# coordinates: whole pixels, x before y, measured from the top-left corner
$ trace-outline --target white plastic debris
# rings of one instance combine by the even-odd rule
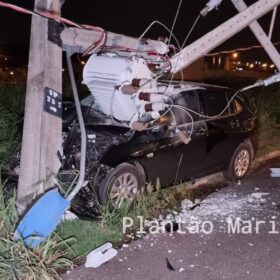
[[[189,208],[193,206],[193,202],[191,200],[187,199],[183,200],[181,203],[181,207],[184,209]]]
[[[278,177],[276,178],[280,177],[280,168],[270,168],[271,172],[271,177]]]
[[[262,197],[259,201],[261,205],[262,203],[262,205],[267,203],[267,199],[263,198]]]
[[[197,204],[201,203],[201,199],[195,199],[194,204]]]
[[[85,267],[87,268],[91,267],[96,268],[107,262],[113,258],[117,255],[117,250],[113,249],[111,243],[107,243],[92,251],[87,255],[86,260]]]
[[[265,196],[269,195],[269,193],[256,192],[258,193],[252,193],[251,196],[256,199],[262,199],[264,195]]]
[[[67,209],[62,217],[62,221],[72,221],[78,219],[78,215],[77,217],[75,214],[68,210]]]
[[[253,204],[255,201],[253,197],[248,197],[248,202],[249,204]]]

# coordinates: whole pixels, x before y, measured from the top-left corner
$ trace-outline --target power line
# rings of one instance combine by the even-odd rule
[[[264,48],[260,45],[257,45],[248,47],[233,49],[234,50],[223,51],[212,53],[206,54],[203,56],[215,56],[223,54],[227,54],[237,52],[248,51],[250,50]],[[272,44],[275,46],[276,46],[280,45],[280,41],[278,41]]]

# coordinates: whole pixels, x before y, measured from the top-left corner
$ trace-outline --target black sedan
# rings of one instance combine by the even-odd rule
[[[172,98],[172,105],[158,119],[151,121],[143,131],[135,131],[122,123],[101,113],[94,109],[94,98],[90,96],[81,101],[87,132],[87,154],[86,177],[88,184],[76,198],[83,201],[83,208],[87,208],[90,215],[94,203],[92,197],[104,203],[111,201],[113,205],[119,207],[125,199],[133,200],[136,196],[137,192],[148,183],[155,183],[158,178],[162,186],[167,186],[223,170],[225,175],[229,180],[239,180],[245,176],[254,157],[257,145],[256,137],[257,127],[257,118],[249,100],[241,94],[236,94],[230,89],[202,84],[188,83],[179,83],[176,87],[176,93]],[[80,135],[74,107],[69,103],[64,112],[64,154],[60,176],[61,180],[70,181],[79,165],[80,147]]]

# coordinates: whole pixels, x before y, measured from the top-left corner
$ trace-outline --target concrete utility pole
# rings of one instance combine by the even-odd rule
[[[261,31],[260,27],[254,22],[276,7],[280,4],[280,0],[259,0],[253,4],[240,12],[235,16],[230,19],[202,37],[183,49],[183,50],[172,57],[170,61],[172,66],[171,72],[175,73],[185,68],[198,59],[212,50],[216,47],[220,45],[228,39],[239,32],[246,27],[249,26],[254,29],[254,33]],[[268,39],[264,37],[263,33],[258,34],[258,38],[262,43],[265,47],[265,49],[273,60],[276,59],[275,64],[278,65],[278,57],[275,53],[275,49],[272,48],[272,44],[268,44]],[[243,8],[242,1],[236,0],[236,6],[238,1],[242,9]],[[219,2],[218,0],[213,2]]]
[[[258,22],[254,20],[249,26],[252,31],[268,55],[275,64],[278,69],[279,71],[280,69],[280,55],[278,51],[271,41],[271,35],[267,36],[265,32]],[[235,7],[240,13],[248,8],[246,4],[243,0],[231,0]],[[272,34],[272,30],[268,33]],[[277,9],[277,7],[273,10]],[[276,16],[275,13],[274,16]]]
[[[25,108],[25,114],[21,157],[19,183],[18,190],[18,200],[19,206],[26,207],[38,192],[53,186],[54,178],[60,167],[60,163],[57,154],[61,150],[62,142],[62,122],[61,118],[62,100],[62,54],[59,25],[55,22],[38,16],[33,16],[32,20],[29,61],[27,88]],[[43,12],[47,11],[60,16],[61,4],[61,0],[35,0],[35,5],[34,10]]]

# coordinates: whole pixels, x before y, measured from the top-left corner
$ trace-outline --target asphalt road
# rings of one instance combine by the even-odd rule
[[[210,280],[227,279],[262,280],[266,279],[275,280],[280,280],[280,178],[271,178],[268,167],[280,167],[280,160],[273,162],[247,177],[240,185],[232,184],[211,194],[204,200],[202,205],[193,210],[193,217],[199,216],[202,221],[210,221],[213,225],[213,233],[207,234],[202,232],[192,233],[186,230],[185,233],[166,233],[153,235],[149,234],[141,240],[133,242],[126,248],[120,249],[116,258],[96,269],[80,266],[63,277],[68,280],[91,279],[114,280],[138,280],[142,279],[153,280],[175,279]],[[238,217],[244,222],[240,224],[240,233],[233,234],[229,227],[229,216],[234,223]],[[261,200],[254,198],[254,193],[264,193]],[[172,266],[176,270],[170,270],[167,265],[166,257]],[[257,233],[256,222],[262,222]],[[248,231],[250,222],[252,226],[251,234]]]

